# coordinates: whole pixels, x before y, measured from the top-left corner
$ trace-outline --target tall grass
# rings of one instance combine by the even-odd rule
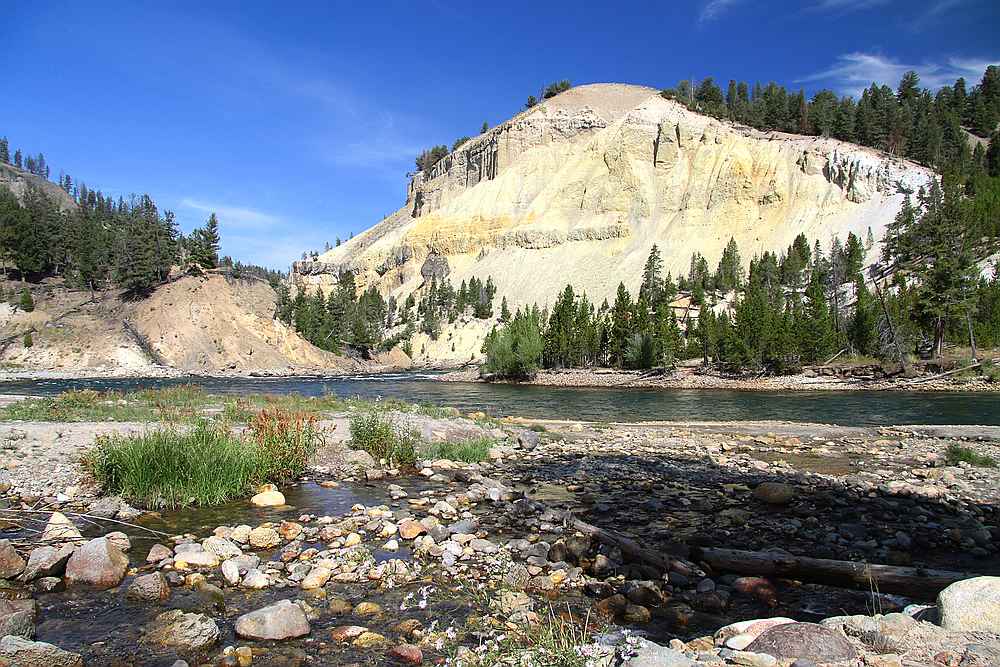
[[[486,437],[481,437],[457,442],[447,442],[427,443],[421,446],[419,450],[422,457],[428,459],[444,459],[469,463],[482,462],[488,458],[489,450],[496,445],[495,441]]]
[[[201,419],[190,429],[167,428],[135,436],[112,435],[98,439],[96,445],[83,462],[106,491],[122,495],[131,502],[152,509],[219,504],[250,493],[257,486],[265,482],[286,483],[302,473],[322,438],[311,417],[275,411],[260,412],[245,435],[235,435],[222,425]]]
[[[951,465],[956,465],[960,462],[965,462],[978,467],[998,467],[998,463],[995,459],[988,455],[979,453],[969,447],[954,443],[948,446],[947,455],[947,462]]]
[[[413,464],[416,459],[416,446],[419,440],[414,432],[398,428],[376,407],[365,412],[356,415],[351,419],[350,426],[351,439],[349,445],[352,449],[366,451],[377,460],[384,460],[390,465],[402,465]]]

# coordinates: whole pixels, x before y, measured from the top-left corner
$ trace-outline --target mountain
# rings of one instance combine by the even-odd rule
[[[658,244],[667,270],[686,274],[692,252],[701,252],[713,267],[730,238],[736,238],[745,263],[757,252],[785,249],[799,232],[826,245],[835,234],[844,239],[848,233],[879,238],[900,207],[905,192],[914,192],[933,177],[929,170],[878,151],[830,139],[759,131],[694,113],[651,88],[617,84],[595,84],[572,88],[467,141],[425,173],[417,172],[409,182],[405,204],[398,211],[351,240],[293,268],[291,281],[308,290],[331,287],[341,272],[352,271],[360,287],[376,284],[384,294],[404,297],[420,287],[427,275],[447,276],[454,285],[473,276],[492,278],[497,287],[497,301],[506,296],[511,306],[550,302],[567,282],[597,301],[612,297],[620,280],[634,293],[651,246]]]

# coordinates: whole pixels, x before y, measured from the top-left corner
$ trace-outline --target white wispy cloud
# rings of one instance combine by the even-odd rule
[[[855,52],[839,56],[831,67],[798,79],[796,83],[807,83],[816,82],[831,86],[839,92],[856,96],[873,82],[895,87],[903,73],[912,70],[919,74],[922,86],[934,90],[947,85],[952,85],[958,77],[965,77],[971,84],[979,79],[987,66],[999,62],[1000,59],[976,58],[949,58],[941,62],[907,63],[882,54]]]
[[[929,25],[934,20],[939,18],[944,14],[966,3],[966,0],[935,0],[927,5],[926,9],[916,14],[914,18],[907,24],[910,29],[916,31],[920,31]]]
[[[219,219],[221,225],[259,229],[283,224],[282,217],[262,212],[253,208],[233,206],[208,202],[186,197],[179,202],[181,206],[201,212],[205,214],[215,213]]]
[[[705,23],[713,21],[720,17],[735,5],[739,4],[743,0],[711,0],[702,6],[698,19],[699,23]]]

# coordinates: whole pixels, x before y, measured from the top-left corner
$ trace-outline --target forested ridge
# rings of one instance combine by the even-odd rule
[[[185,235],[181,233],[171,211],[161,211],[149,195],[113,198],[61,172],[58,184],[73,203],[71,207],[49,195],[39,185],[30,183],[20,200],[7,188],[0,186],[0,258],[5,276],[15,275],[25,282],[60,276],[72,287],[94,290],[120,287],[139,297],[164,281],[174,267],[195,272],[227,266],[237,275],[258,277],[274,282],[283,277],[280,273],[219,256],[220,242],[219,221],[213,212],[202,226]],[[19,148],[11,158],[8,140],[4,137],[0,142],[0,162],[47,179],[51,171],[42,154],[23,158]]]

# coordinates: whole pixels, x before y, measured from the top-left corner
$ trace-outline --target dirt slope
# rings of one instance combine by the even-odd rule
[[[274,318],[275,294],[269,285],[258,281],[230,280],[218,274],[202,277],[183,277],[156,290],[149,298],[137,302],[124,300],[119,292],[91,293],[65,288],[59,280],[30,286],[37,307],[30,314],[0,303],[0,363],[8,373],[52,372],[59,375],[155,375],[185,373],[218,374],[329,372],[345,372],[357,369],[355,362],[316,348]],[[33,345],[26,348],[23,333],[30,330]],[[6,295],[20,289],[17,283],[5,285]]]

